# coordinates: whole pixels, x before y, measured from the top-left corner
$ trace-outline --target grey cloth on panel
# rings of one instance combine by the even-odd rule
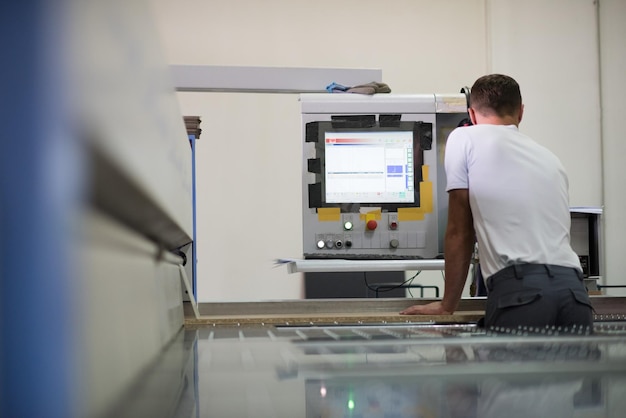
[[[348,89],[346,92],[351,93],[367,94],[370,95],[380,93],[390,93],[391,91],[388,85],[384,83],[375,82],[371,82],[365,84],[354,86]]]

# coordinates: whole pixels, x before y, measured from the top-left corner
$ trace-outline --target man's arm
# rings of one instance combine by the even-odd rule
[[[414,315],[418,314],[427,315],[434,315],[451,314],[457,309],[467,277],[470,262],[473,249],[475,236],[472,215],[469,200],[469,189],[456,189],[449,192],[448,221],[444,241],[445,269],[445,285],[443,298],[441,302],[435,302],[424,305],[414,305],[399,313],[401,314]]]

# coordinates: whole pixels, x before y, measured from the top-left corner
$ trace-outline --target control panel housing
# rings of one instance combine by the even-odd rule
[[[397,95],[387,94],[367,95],[343,94],[301,94],[303,153],[303,246],[305,258],[373,259],[439,258],[443,251],[443,234],[447,217],[447,197],[443,164],[446,137],[467,115],[467,99],[465,94],[438,95],[434,94],[414,95]]]

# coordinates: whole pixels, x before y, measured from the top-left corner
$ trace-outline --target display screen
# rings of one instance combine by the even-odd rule
[[[326,131],[324,141],[325,158],[324,177],[324,203],[393,203],[408,204],[415,203],[414,160],[414,140],[412,131],[344,131],[338,132]]]

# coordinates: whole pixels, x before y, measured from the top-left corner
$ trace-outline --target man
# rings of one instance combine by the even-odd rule
[[[593,319],[591,304],[582,280],[582,272],[578,257],[570,245],[570,224],[568,180],[562,164],[553,153],[518,131],[524,108],[518,83],[510,77],[498,74],[480,77],[471,88],[469,113],[473,126],[456,128],[449,136],[446,147],[445,164],[449,197],[448,222],[444,242],[445,266],[445,290],[441,301],[409,307],[400,314],[444,315],[451,314],[457,309],[466,280],[475,237],[478,242],[482,272],[487,281],[488,295],[484,327],[517,328],[521,326],[535,327],[558,326],[569,328],[591,327]]]

